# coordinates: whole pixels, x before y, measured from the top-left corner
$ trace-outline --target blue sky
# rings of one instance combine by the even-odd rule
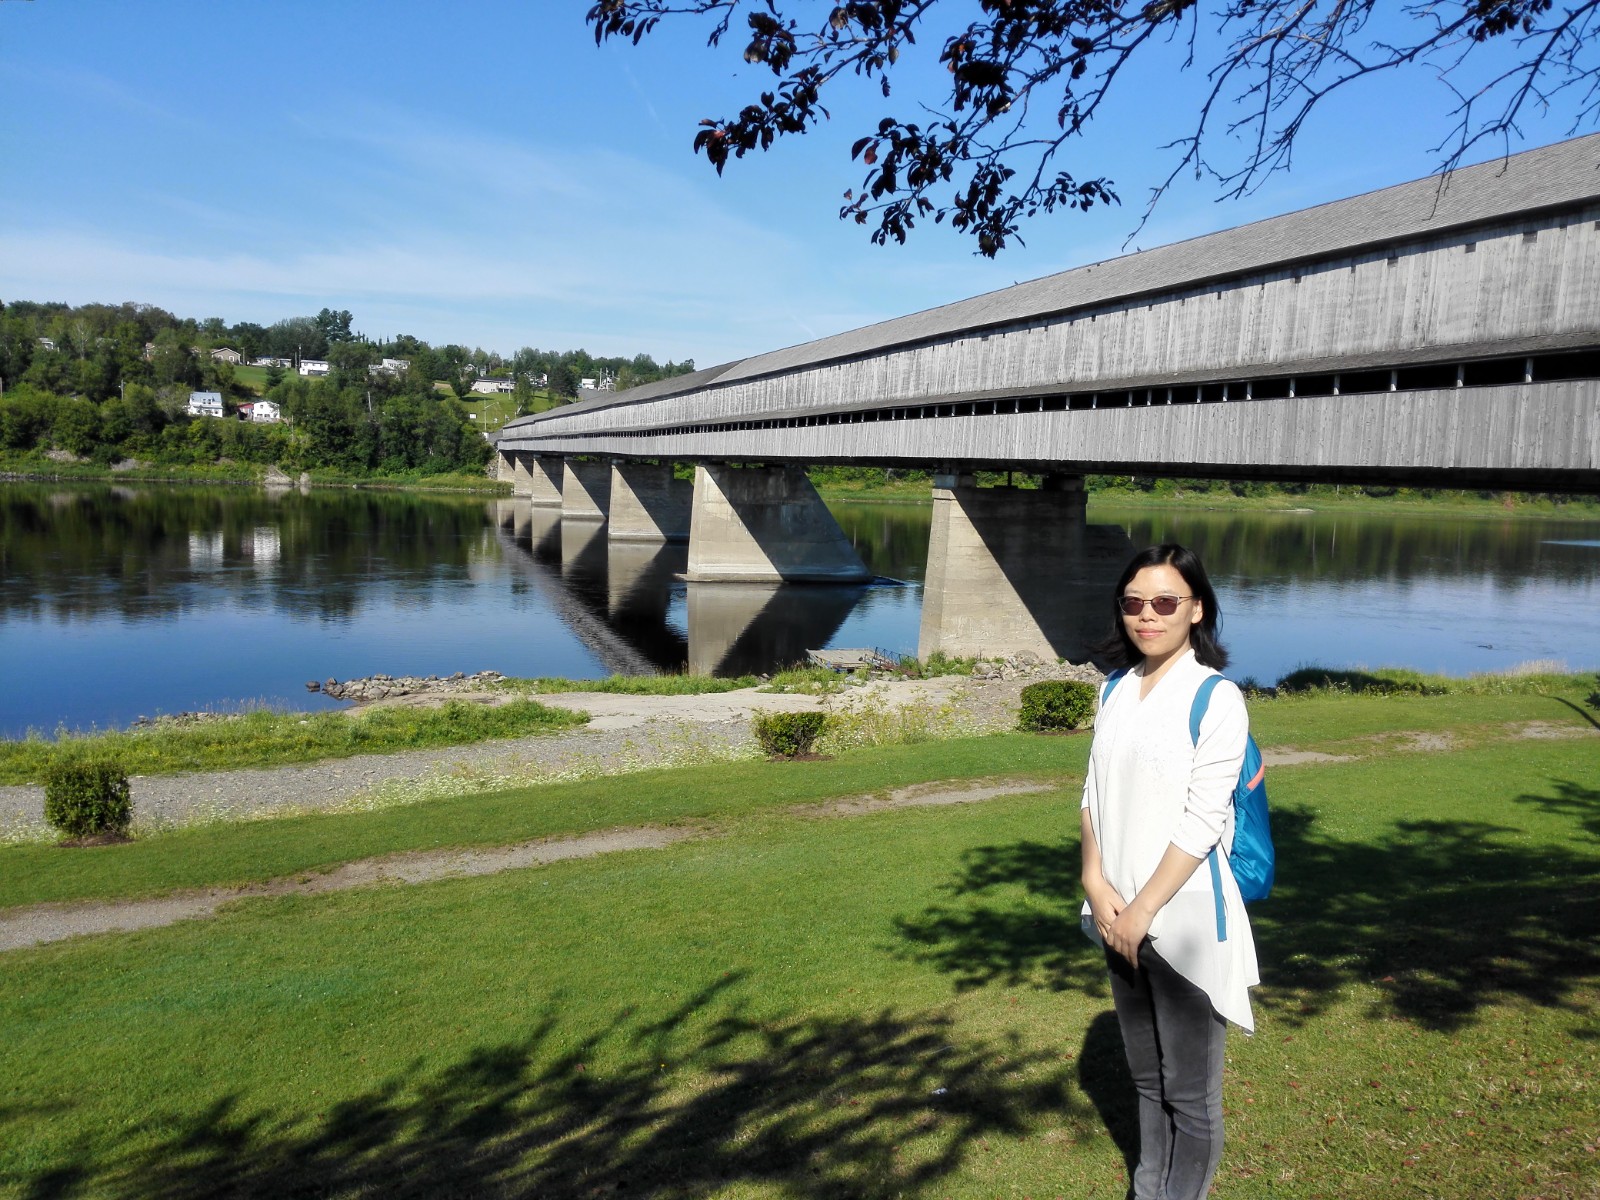
[[[0,0],[0,300],[148,302],[185,316],[268,322],[329,307],[353,311],[357,329],[377,337],[403,333],[510,353],[522,345],[713,363],[813,339],[1120,254],[1171,159],[1159,146],[1184,132],[1202,76],[1175,71],[1176,48],[1161,49],[1066,166],[1081,175],[1110,174],[1124,198],[1120,208],[1042,218],[1023,228],[1026,243],[990,262],[974,255],[967,240],[929,225],[906,246],[872,247],[862,229],[836,220],[842,190],[860,182],[848,145],[887,111],[912,116],[900,92],[889,110],[870,87],[832,97],[830,127],[714,173],[689,147],[699,117],[732,111],[770,76],[704,46],[704,26],[665,27],[639,46],[596,46],[583,21],[587,0],[222,4],[169,0],[145,6],[105,0]],[[1424,73],[1414,71],[1332,105],[1306,131],[1294,167],[1243,200],[1218,202],[1215,185],[1182,184],[1162,201],[1135,243],[1146,248],[1415,178],[1432,170],[1449,127],[1447,95]],[[1571,120],[1557,114],[1525,123],[1521,149],[1562,139]],[[936,45],[902,65],[908,75],[937,78]]]

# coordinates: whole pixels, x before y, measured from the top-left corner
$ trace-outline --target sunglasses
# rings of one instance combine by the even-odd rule
[[[1135,617],[1141,614],[1148,603],[1156,614],[1162,616],[1171,616],[1176,612],[1180,603],[1186,600],[1192,600],[1193,596],[1180,596],[1163,595],[1148,599],[1131,596],[1122,596],[1117,602],[1121,612],[1126,616]]]

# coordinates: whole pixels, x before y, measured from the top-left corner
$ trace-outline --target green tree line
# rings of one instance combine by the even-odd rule
[[[571,399],[583,378],[608,379],[619,389],[694,370],[693,362],[659,364],[649,356],[598,358],[583,350],[556,352],[524,347],[508,359],[496,353],[452,344],[436,347],[408,334],[375,340],[354,329],[351,312],[324,308],[317,315],[287,318],[271,325],[178,317],[156,306],[130,303],[81,305],[0,301],[0,453],[63,453],[107,464],[133,458],[163,464],[205,465],[224,459],[296,470],[326,468],[352,474],[471,471],[481,468],[491,452],[461,401],[479,377],[512,377],[519,412]],[[263,394],[281,407],[282,425],[189,416],[186,405],[191,391],[217,391],[230,412]],[[266,357],[291,364],[269,366],[264,376],[212,358],[222,349],[234,350],[246,363]],[[292,366],[306,359],[327,361],[331,369],[326,378],[302,378]],[[386,358],[407,364],[396,370],[372,370]]]

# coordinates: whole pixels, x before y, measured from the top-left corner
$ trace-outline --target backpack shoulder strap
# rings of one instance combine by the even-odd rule
[[[1114,689],[1129,672],[1131,668],[1124,667],[1113,671],[1107,678],[1100,697],[1100,704],[1103,709]]]
[[[1220,847],[1214,846],[1207,856],[1212,884],[1217,940],[1221,942],[1227,939],[1226,916],[1219,862]],[[1212,673],[1205,678],[1199,686],[1192,702],[1189,725],[1192,742],[1197,746],[1202,722],[1212,694],[1218,684],[1224,677],[1218,673]]]
[[[1202,721],[1207,710],[1211,696],[1218,684],[1224,678],[1221,674],[1212,673],[1198,686],[1191,708],[1189,727],[1192,742],[1197,745]]]

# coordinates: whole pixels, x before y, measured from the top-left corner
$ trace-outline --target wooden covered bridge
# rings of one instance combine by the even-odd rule
[[[535,504],[559,505],[564,519],[608,520],[611,539],[690,538],[689,580],[852,580],[865,572],[804,479],[803,466],[833,463],[933,468],[935,507],[921,652],[1023,645],[1070,654],[1062,622],[1035,612],[1040,600],[1087,581],[1082,568],[1043,569],[1044,562],[1083,561],[1082,476],[1093,472],[1600,492],[1600,134],[1070,271],[982,296],[511,422],[498,439],[502,475]],[[979,468],[1044,473],[1042,491],[973,487]],[[698,464],[692,493],[672,477],[676,462]],[[996,589],[1016,601],[1000,616]]]

